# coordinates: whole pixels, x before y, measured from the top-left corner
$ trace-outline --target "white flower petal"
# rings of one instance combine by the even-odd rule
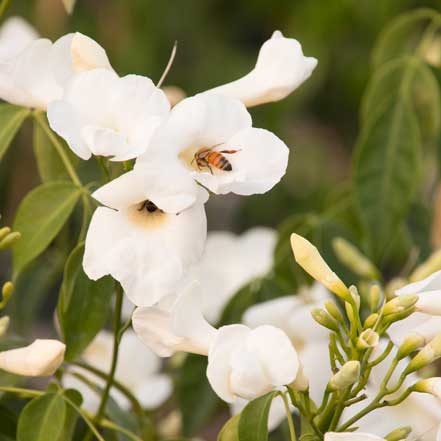
[[[3,61],[19,54],[30,43],[38,38],[38,33],[29,23],[22,18],[17,16],[12,16],[5,20],[0,29],[0,60]]]
[[[441,270],[432,274],[426,278],[420,281],[415,282],[407,285],[397,290],[396,293],[397,295],[418,294],[425,291],[432,291],[436,290],[441,289]]]
[[[327,432],[324,437],[324,441],[384,441],[384,438],[368,433],[354,432]]]
[[[263,129],[249,128],[237,133],[217,150],[237,150],[237,153],[224,155],[232,165],[232,171],[222,171],[214,170],[213,175],[209,172],[194,172],[194,177],[203,185],[215,193],[222,194],[233,192],[237,194],[246,195],[265,193],[278,183],[285,173],[288,162],[289,150],[283,142],[272,133]]]
[[[158,407],[168,398],[169,398],[173,391],[173,383],[170,377],[164,374],[158,374],[149,377],[143,381],[141,383],[136,391],[136,395],[143,408],[149,409],[154,409]]]
[[[215,93],[239,99],[248,107],[281,100],[290,94],[310,76],[317,64],[317,59],[304,56],[300,44],[297,40],[286,38],[277,30],[271,38],[264,43],[260,50],[255,68],[243,78],[210,90],[204,93]]]
[[[441,290],[428,290],[419,294],[419,298],[415,306],[416,306],[417,310],[423,313],[434,315],[438,316],[441,315]]]

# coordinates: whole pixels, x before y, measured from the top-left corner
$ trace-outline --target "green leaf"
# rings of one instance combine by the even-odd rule
[[[30,113],[29,109],[9,104],[3,103],[0,106],[0,160],[1,160],[24,121]]]
[[[34,399],[25,406],[19,418],[17,432],[17,441],[38,441],[59,440],[63,430],[66,414],[66,407],[65,402],[59,394],[53,393],[49,393]]]
[[[58,180],[70,180],[70,177],[59,155],[53,146],[51,140],[48,138],[46,133],[38,122],[39,121],[34,120],[33,135],[33,147],[39,173],[40,177],[43,182]],[[63,145],[65,153],[68,157],[70,162],[74,167],[79,161],[77,156],[73,154],[63,141],[59,138],[61,144]]]
[[[223,427],[220,432],[217,439],[219,441],[239,441],[239,423],[241,415],[240,413],[235,415],[231,418],[227,422]]]
[[[239,434],[239,441],[267,441],[268,437],[268,417],[272,401],[278,393],[277,391],[273,391],[248,403],[241,413],[238,430]]]
[[[207,424],[216,411],[224,405],[214,392],[210,386],[206,376],[207,362],[207,358],[203,356],[188,354],[178,376],[176,386],[176,391],[180,409],[182,413],[183,425],[183,436],[192,436]]]
[[[57,441],[68,441],[72,439],[79,416],[75,408],[71,406],[69,402],[65,401],[66,407],[65,421],[63,427],[63,429]],[[83,400],[81,394],[76,390],[72,389],[68,389],[63,392],[63,397],[65,396],[78,407],[82,407],[81,406]]]
[[[3,439],[4,436],[6,439],[12,441],[16,439],[17,418],[14,413],[4,406],[0,405],[0,439]]]
[[[396,99],[391,99],[382,106],[364,127],[357,143],[354,165],[353,178],[355,201],[371,247],[371,253],[376,263],[380,259],[403,220],[410,204],[418,182],[418,174],[421,164],[421,141],[417,118],[413,107],[407,95],[403,93]]]
[[[18,210],[13,227],[14,231],[19,231],[22,235],[21,239],[16,242],[13,248],[13,254],[14,270],[15,274],[21,273],[24,267],[46,249],[59,232],[71,214],[81,194],[82,190],[71,183],[62,181],[64,182],[52,182],[41,185],[30,192],[23,200]]]
[[[82,262],[84,251],[84,244],[79,244],[73,251],[66,262],[62,286],[57,307],[57,312],[63,337],[67,346],[65,358],[70,361],[78,357],[91,342],[99,331],[105,324],[109,313],[114,286],[113,278],[105,277],[97,281],[92,281],[87,277],[82,268]]]

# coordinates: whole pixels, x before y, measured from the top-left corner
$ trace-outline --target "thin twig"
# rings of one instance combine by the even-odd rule
[[[177,41],[175,41],[174,44],[168,63],[163,73],[156,86],[159,88],[161,87],[163,83],[171,68],[175,58],[177,50]]]

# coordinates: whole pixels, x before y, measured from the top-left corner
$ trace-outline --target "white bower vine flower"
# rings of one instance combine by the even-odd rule
[[[280,388],[294,381],[299,370],[299,363],[297,354],[288,337],[278,328],[271,326],[261,326],[251,329],[243,325],[226,325],[216,330],[203,317],[200,308],[198,284],[192,283],[178,294],[153,307],[137,308],[133,315],[132,322],[135,331],[142,341],[160,356],[171,356],[176,350],[208,355],[207,377],[213,389],[219,397],[229,403],[241,398],[250,399],[256,398],[272,390]]]
[[[23,50],[26,46],[39,37],[37,31],[25,20],[21,17],[17,16],[12,16],[5,20],[0,29],[0,62],[13,57]]]
[[[177,202],[168,192],[167,179],[157,173],[141,173],[137,171],[131,171],[110,182],[93,193],[93,197],[106,206],[97,208],[92,218],[86,238],[83,266],[86,273],[91,279],[96,280],[108,274],[120,282],[131,302],[139,306],[153,305],[163,297],[173,292],[189,267],[199,259],[202,253],[206,237],[206,218],[204,206],[206,199],[206,192],[201,189],[197,199],[190,208],[180,212],[175,209]]]
[[[191,269],[188,278],[198,280],[201,285],[202,299],[202,312],[209,322],[214,324],[218,321],[225,306],[238,290],[252,280],[263,276],[270,271],[273,264],[273,255],[277,239],[277,234],[273,229],[258,227],[249,230],[240,235],[224,231],[209,232],[203,256]]]
[[[243,77],[237,80],[210,90],[204,93],[213,93],[239,99],[248,107],[281,100],[290,94],[309,78],[317,64],[317,59],[303,56],[301,44],[296,39],[285,38],[280,31],[275,31],[270,39],[265,42],[260,49],[256,64],[253,70]]]
[[[269,131],[252,127],[251,116],[240,101],[213,94],[202,94],[183,100],[173,108],[168,119],[156,132],[146,153],[138,158],[135,168],[166,169],[173,166],[173,173],[169,174],[171,184],[177,188],[182,187],[187,194],[195,194],[198,190],[197,182],[217,194],[226,194],[231,192],[241,195],[261,194],[269,191],[285,174],[288,162],[289,150],[283,141]],[[188,207],[188,202],[180,207],[182,209]]]
[[[324,441],[385,441],[384,437],[377,436],[369,433],[361,432],[327,432],[324,436]]]
[[[128,330],[124,333],[119,346],[120,356],[115,375],[115,379],[129,390],[145,409],[153,409],[162,404],[170,395],[172,391],[172,382],[170,377],[161,373],[161,361],[159,357],[145,347],[132,331]],[[100,402],[100,394],[90,388],[72,374],[76,372],[84,376],[100,387],[104,387],[105,381],[101,378],[82,368],[74,367],[63,376],[63,386],[67,388],[74,388],[80,391],[83,397],[83,407],[91,413],[97,412]],[[107,331],[101,331],[83,353],[82,358],[90,365],[104,372],[108,372],[111,366],[113,342],[113,335]],[[122,409],[128,409],[131,402],[116,388],[112,388],[111,395]]]
[[[95,69],[76,75],[67,85],[61,99],[51,103],[48,109],[48,117],[51,128],[65,139],[71,149],[80,157],[85,160],[89,159],[92,155],[103,156],[110,156],[112,161],[122,161],[135,158],[145,152],[154,132],[168,114],[170,109],[170,105],[164,93],[154,85],[149,78],[137,75],[128,75],[122,78],[109,69]]]
[[[62,97],[64,87],[72,77],[81,72],[97,68],[112,69],[104,49],[92,39],[78,32],[63,36],[53,43],[47,39],[41,38],[32,41],[21,50],[9,57],[0,61],[0,98],[10,103],[26,107],[46,110],[49,103]]]
[[[421,337],[421,346],[427,343],[440,333],[441,327],[441,271],[437,271],[424,279],[407,285],[397,290],[396,293],[398,296],[411,294],[418,295],[419,299],[415,305],[417,311],[405,319],[394,324],[389,328],[388,333],[395,344],[400,345],[408,335],[413,335]]]
[[[50,376],[54,374],[63,361],[66,347],[63,343],[57,340],[45,339],[37,339],[31,344],[25,347],[7,350],[0,353],[0,368],[11,373],[24,376]]]

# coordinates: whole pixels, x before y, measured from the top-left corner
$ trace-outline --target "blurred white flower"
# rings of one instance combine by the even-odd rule
[[[177,202],[169,196],[165,178],[155,173],[149,175],[136,172],[129,172],[97,190],[92,196],[108,207],[99,207],[94,213],[87,233],[83,263],[84,270],[91,279],[96,280],[109,274],[121,283],[129,299],[137,306],[151,306],[167,295],[174,292],[178,283],[184,276],[187,269],[199,259],[202,253],[206,237],[206,219],[204,205],[206,194],[201,190],[199,199],[188,209],[181,212],[173,210]]]
[[[54,43],[47,39],[34,39],[21,50],[6,59],[0,60],[0,98],[13,104],[45,110],[50,102],[62,98],[63,88],[74,75],[80,72],[97,68],[112,69],[104,49],[92,39],[80,33],[74,33],[63,36]]]
[[[359,432],[327,432],[324,437],[324,441],[385,441],[385,439],[379,436],[374,435],[369,433]]]
[[[260,49],[255,68],[245,76],[237,80],[210,90],[204,93],[214,93],[238,99],[248,107],[266,103],[278,101],[285,98],[301,85],[311,74],[317,64],[317,59],[303,56],[301,44],[296,39],[285,38],[280,31],[275,31],[270,39],[265,42]]]
[[[118,361],[115,379],[129,390],[145,409],[153,409],[162,404],[170,395],[172,391],[172,381],[170,377],[161,373],[161,360],[144,346],[132,331],[128,329],[122,337],[120,345],[120,356]],[[76,372],[84,376],[99,387],[103,388],[105,383],[103,379],[93,374],[89,371],[78,367],[73,367],[63,377],[63,386],[67,388],[75,388],[83,395],[83,407],[91,413],[97,412],[101,398],[100,393],[94,391],[71,373]],[[107,331],[101,331],[85,351],[82,356],[85,361],[92,366],[104,372],[109,372],[111,366],[113,345],[113,335]],[[124,394],[114,387],[111,392],[111,396],[115,399],[121,408],[126,409],[130,408],[130,402]]]
[[[208,234],[204,253],[200,261],[195,264],[190,271],[189,278],[198,280],[202,287],[202,312],[210,323],[215,323],[219,320],[224,307],[238,290],[254,279],[263,276],[271,270],[273,263],[273,255],[277,238],[276,232],[268,228],[258,227],[249,230],[240,235],[222,231],[210,232]]]
[[[37,31],[25,20],[21,17],[13,16],[5,20],[0,29],[0,61],[6,60],[15,56],[34,40],[35,40],[39,37]]]
[[[135,158],[146,151],[153,133],[168,113],[170,109],[170,105],[164,93],[154,85],[149,78],[137,75],[128,75],[121,78],[110,69],[95,69],[77,74],[67,85],[61,99],[51,103],[48,109],[48,117],[51,128],[66,140],[72,150],[81,158],[87,160],[93,155],[102,156],[111,156],[113,161],[121,161]]]
[[[438,271],[423,280],[409,284],[397,290],[396,293],[398,296],[407,295],[418,295],[419,299],[415,306],[417,311],[404,320],[395,323],[389,328],[388,332],[392,340],[399,346],[409,334],[414,334],[423,337],[426,344],[440,333],[441,325],[441,271]]]
[[[0,352],[0,368],[11,373],[24,376],[52,376],[64,360],[65,345],[58,340],[44,339],[37,339],[31,344],[25,347]]]
[[[203,317],[200,306],[200,286],[197,282],[188,283],[177,295],[171,295],[162,299],[159,303],[151,307],[141,307],[136,309],[132,318],[132,325],[139,338],[152,350],[161,357],[168,357],[179,351],[208,355],[209,348],[213,341],[216,331]]]
[[[219,328],[209,350],[208,359],[207,377],[213,389],[220,398],[229,403],[233,402],[238,398],[253,399],[293,382],[299,370],[299,362],[296,350],[287,336],[282,330],[273,326],[265,325],[252,329],[244,325],[229,325]]]
[[[216,194],[234,193],[244,195],[265,193],[278,183],[285,173],[288,161],[289,150],[281,140],[269,131],[252,127],[251,116],[241,102],[233,99],[208,93],[185,99],[173,108],[168,119],[157,131],[147,152],[139,158],[135,167],[145,167],[157,170],[173,167],[173,173],[169,174],[170,184],[178,188],[182,186],[186,195],[190,190],[196,193],[198,188],[196,181]],[[183,204],[180,209],[186,208],[188,204]]]

